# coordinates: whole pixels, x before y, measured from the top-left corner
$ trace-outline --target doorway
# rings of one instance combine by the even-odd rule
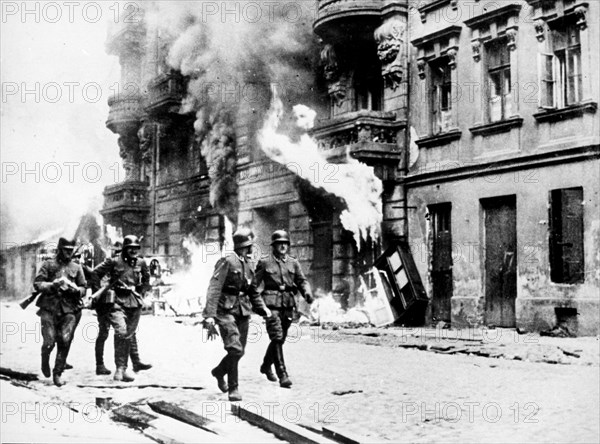
[[[490,199],[481,200],[484,220],[484,256],[485,296],[485,321],[488,326],[509,327],[514,327],[516,322],[515,313],[515,302],[517,291],[516,277],[517,259],[516,220],[516,196],[504,196]]]
[[[451,319],[451,300],[453,293],[452,250],[451,223],[451,203],[431,205],[429,209],[432,219],[433,240],[432,251],[432,271],[431,275],[432,283],[432,320],[436,323],[440,321],[450,323]]]

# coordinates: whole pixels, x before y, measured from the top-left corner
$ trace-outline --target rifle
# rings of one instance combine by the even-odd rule
[[[24,310],[32,303],[36,300],[36,298],[42,293],[40,292],[33,291],[31,295],[27,297],[20,302],[19,301],[19,306]]]

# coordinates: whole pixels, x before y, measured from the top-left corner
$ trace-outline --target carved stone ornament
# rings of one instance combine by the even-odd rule
[[[347,95],[348,84],[348,80],[345,75],[340,77],[337,81],[330,82],[328,86],[328,93],[331,98],[338,107],[341,106],[346,99]]]
[[[426,76],[425,71],[426,64],[425,60],[419,59],[421,60],[417,60],[418,75],[420,79],[425,79]]]
[[[405,37],[406,27],[404,22],[397,18],[391,18],[374,31],[374,38],[377,44],[377,54],[382,66],[382,76],[386,87],[396,90],[400,84],[403,76],[402,51],[405,41]]]
[[[516,41],[518,32],[516,28],[506,29],[506,35],[508,39],[507,48],[508,46],[509,51],[513,51],[516,49],[517,45]]]
[[[449,60],[448,67],[449,65],[451,69],[456,69],[456,63],[457,49],[455,48],[450,48],[446,53],[447,57],[448,56]]]
[[[579,5],[581,6],[577,6],[574,10],[574,13],[577,19],[576,23],[580,31],[586,30],[587,26],[587,21],[586,17],[587,13],[587,7],[584,5]]]
[[[478,40],[474,40],[471,42],[471,46],[473,54],[473,58],[475,62],[479,62],[481,58],[481,42]]]
[[[148,164],[152,164],[152,150],[154,134],[154,125],[150,122],[144,121],[137,133],[142,162]]]
[[[341,106],[345,100],[347,95],[347,84],[348,86],[347,76],[341,72],[338,62],[335,47],[331,44],[325,44],[320,53],[320,56],[324,71],[324,76],[328,85],[328,93],[333,102],[338,106]]]
[[[542,19],[538,19],[534,21],[534,26],[536,33],[536,37],[539,42],[543,42],[545,39],[545,21]]]
[[[339,77],[339,69],[337,61],[337,58],[334,46],[331,44],[326,44],[323,48],[320,53],[320,57],[324,68],[324,76],[327,81],[336,81]]]
[[[128,135],[118,137],[119,154],[123,161],[123,167],[125,171],[125,181],[134,180],[138,180],[139,176],[139,165],[137,161],[138,153],[138,141],[137,136],[126,136]]]

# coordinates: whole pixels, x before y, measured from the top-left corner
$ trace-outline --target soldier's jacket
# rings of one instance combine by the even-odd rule
[[[256,269],[251,291],[261,293],[267,307],[280,308],[284,307],[291,308],[295,306],[295,302],[294,295],[299,291],[309,304],[313,299],[310,285],[302,271],[301,267],[297,259],[288,255],[284,258],[278,259],[272,254],[265,258],[259,260]]]
[[[130,291],[118,283],[112,287],[115,292],[116,298],[116,303],[123,307],[130,308],[136,308],[142,306],[142,301],[141,296],[152,287],[150,285],[150,275],[148,267],[143,258],[139,257],[135,260],[126,260],[121,256],[113,258],[108,258],[93,270],[94,278],[95,283],[99,283],[104,276],[108,275],[110,284],[114,284],[117,280],[129,287],[135,288],[137,295]]]
[[[80,311],[82,307],[81,299],[85,294],[86,288],[86,282],[83,271],[80,265],[70,261],[66,263],[61,262],[54,258],[43,263],[37,275],[34,280],[34,286],[35,290],[42,293],[38,299],[36,305],[42,309],[47,310],[53,313],[74,313]],[[64,291],[60,288],[55,288],[52,281],[64,277],[78,286],[78,290],[74,290],[68,289]]]
[[[254,277],[254,264],[246,260],[242,260],[237,254],[233,253],[218,261],[209,284],[206,301],[206,306],[203,312],[205,318],[228,314],[248,316],[252,313],[252,307],[257,314],[261,315],[265,314],[265,306],[259,294],[255,293],[251,295],[249,293],[250,285]]]

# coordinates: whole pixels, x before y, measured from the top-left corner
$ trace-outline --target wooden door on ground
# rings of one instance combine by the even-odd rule
[[[485,318],[486,324],[501,327],[515,327],[515,302],[517,290],[516,279],[517,260],[516,223],[516,196],[504,196],[495,198],[482,200],[482,204],[484,212],[484,237],[485,283]]]
[[[332,282],[333,242],[333,228],[331,220],[323,222],[313,222],[311,225],[313,233],[313,260],[311,269],[312,279],[312,284],[314,289],[319,288],[327,293],[332,290]]]
[[[450,323],[451,317],[451,300],[453,292],[452,251],[451,222],[451,204],[439,204],[430,207],[430,213],[432,216],[433,234],[432,257],[432,318],[434,322],[441,321]]]

